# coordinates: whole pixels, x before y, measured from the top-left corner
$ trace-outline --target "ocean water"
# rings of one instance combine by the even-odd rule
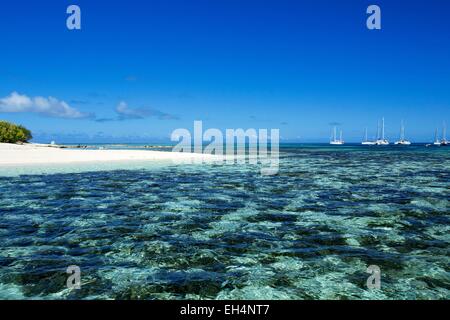
[[[92,165],[77,167],[4,168],[0,170],[0,299],[450,299],[450,148],[390,147],[283,145],[281,151],[279,175],[262,176],[257,165],[186,165],[123,163],[106,166]],[[70,264],[81,268],[81,289],[68,289],[66,269]],[[367,289],[368,265],[377,265],[381,270],[381,289]]]

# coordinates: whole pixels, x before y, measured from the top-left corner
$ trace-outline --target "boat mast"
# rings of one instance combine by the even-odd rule
[[[384,120],[384,116],[382,119],[382,140],[385,140],[385,135]]]
[[[333,141],[336,141],[336,126],[334,126],[333,139]]]
[[[405,132],[404,123],[402,119],[401,121],[401,128],[400,139],[401,141],[405,140]]]
[[[445,143],[446,139],[446,124],[444,120],[443,125],[443,140]]]
[[[368,131],[366,126],[365,131],[365,142],[369,141],[368,140]]]
[[[342,130],[340,130],[340,142],[344,141],[342,139]]]
[[[376,140],[379,140],[380,138],[380,122],[378,119],[377,124],[377,135]]]

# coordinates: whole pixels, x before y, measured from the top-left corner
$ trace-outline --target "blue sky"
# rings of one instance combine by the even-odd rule
[[[417,141],[430,141],[443,120],[450,122],[450,2],[444,0],[422,1],[312,1],[195,0],[187,1],[164,0],[160,1],[116,0],[28,1],[2,1],[0,13],[0,105],[0,118],[29,126],[39,141],[78,142],[163,141],[177,128],[192,128],[193,120],[203,120],[205,128],[279,128],[284,141],[328,141],[330,134],[330,124],[340,123],[347,141],[360,141],[367,126],[371,136],[375,133],[377,120],[384,115],[388,137],[393,140],[397,139],[401,118],[406,122],[407,137]],[[70,31],[66,28],[66,7],[71,4],[79,4],[82,14],[82,30]],[[366,7],[371,4],[380,5],[382,13],[382,30],[367,30],[366,25]],[[4,106],[14,94],[44,108],[30,107],[17,112]]]

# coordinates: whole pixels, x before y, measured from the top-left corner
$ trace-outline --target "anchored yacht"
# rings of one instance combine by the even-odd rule
[[[365,137],[364,141],[360,144],[365,145],[374,145],[375,143],[376,142],[370,141],[368,139],[368,132],[366,127],[365,129]]]
[[[385,138],[385,129],[384,116],[382,119],[381,136],[381,138],[379,134],[380,129],[378,124],[378,130],[377,139],[374,144],[377,145],[389,145],[389,141],[386,139]]]
[[[330,139],[330,144],[333,145],[343,145],[344,143],[343,139],[342,138],[342,129],[340,132],[340,137],[341,138],[337,139],[336,132],[336,127],[335,125],[333,132],[333,136],[331,140]]]
[[[395,145],[411,145],[411,142],[407,140],[405,140],[405,129],[404,124],[402,119],[401,123],[400,138],[401,139],[397,141],[396,140]]]
[[[443,146],[450,146],[450,140],[449,142],[446,138],[446,124],[444,121],[443,126],[443,133],[441,143],[440,145]]]
[[[439,141],[438,136],[438,130],[436,127],[435,134],[435,139],[433,145],[438,146],[442,145],[441,144],[441,141]]]

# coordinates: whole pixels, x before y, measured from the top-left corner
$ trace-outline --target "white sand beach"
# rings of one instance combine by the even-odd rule
[[[144,150],[85,150],[58,148],[46,145],[34,144],[28,144],[20,145],[14,144],[0,143],[0,166],[22,165],[45,164],[59,164],[78,163],[123,161],[136,160],[146,161],[147,160],[171,160],[175,162],[179,162],[197,160],[204,161],[216,159],[214,155],[176,152],[171,152]]]

